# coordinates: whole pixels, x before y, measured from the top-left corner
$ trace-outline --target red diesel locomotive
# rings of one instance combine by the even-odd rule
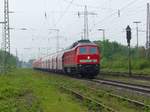
[[[81,77],[85,77],[92,78],[98,74],[99,73],[100,65],[100,54],[98,46],[94,43],[93,43],[88,40],[82,40],[75,42],[71,47],[66,50],[53,54],[51,54],[49,55],[38,59],[33,62],[33,68],[36,69],[48,71],[57,72],[62,72],[66,74],[71,74],[76,75]]]

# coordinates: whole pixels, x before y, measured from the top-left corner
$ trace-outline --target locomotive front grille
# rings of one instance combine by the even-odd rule
[[[79,66],[78,64],[78,70],[83,73],[94,73],[99,71],[99,65],[97,64],[88,64],[84,65],[80,64]]]
[[[85,59],[81,60],[80,59],[80,63],[85,62],[83,63],[88,62],[97,62],[97,59],[88,59],[84,60]]]

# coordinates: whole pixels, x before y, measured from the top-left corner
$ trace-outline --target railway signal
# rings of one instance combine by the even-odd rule
[[[129,54],[128,52],[129,56],[128,54],[129,64],[128,66],[129,72],[130,77],[132,73],[131,72],[131,57],[130,48],[131,34],[131,29],[129,25],[128,25],[126,29],[126,36],[129,50]]]
[[[129,25],[128,25],[126,29],[126,34],[128,46],[130,45],[131,35],[131,29]]]

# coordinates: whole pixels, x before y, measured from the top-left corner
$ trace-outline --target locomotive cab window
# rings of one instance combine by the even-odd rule
[[[95,47],[93,47],[89,49],[90,54],[96,54],[97,52],[97,48]]]
[[[85,47],[81,47],[80,49],[79,47],[79,53],[82,54],[86,54],[87,53],[87,49]]]

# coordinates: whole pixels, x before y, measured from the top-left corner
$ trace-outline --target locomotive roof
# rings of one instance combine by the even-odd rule
[[[97,45],[89,40],[80,40],[76,42],[75,42],[68,48],[61,51],[50,54],[39,58],[40,59],[35,60],[35,62],[43,60],[49,57],[49,56],[53,56],[58,55],[62,56],[64,52],[73,48],[77,46],[84,45]]]
[[[91,45],[91,44],[96,45],[94,43],[89,40],[80,40],[72,44],[70,48],[68,49],[70,49],[78,45],[88,44]]]

